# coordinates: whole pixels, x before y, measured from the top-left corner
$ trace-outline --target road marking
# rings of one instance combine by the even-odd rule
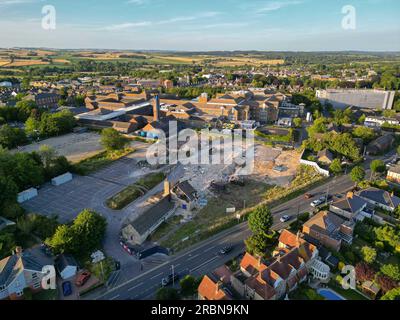
[[[117,299],[120,295],[119,294],[115,296],[114,296],[108,300],[113,300]]]
[[[164,273],[162,272],[150,278],[151,279],[153,279],[158,277],[162,275]]]
[[[203,251],[204,252],[208,252],[215,249],[215,247],[209,247],[209,248]]]
[[[214,261],[220,257],[217,256],[199,265],[193,269],[190,270],[190,273],[192,273],[192,272],[197,270],[210,263]]]
[[[197,254],[195,255],[190,257],[186,260],[188,261],[192,260],[199,256],[201,254]]]
[[[177,263],[179,264],[175,264],[174,267],[175,268],[179,267],[181,264],[182,263]]]
[[[134,289],[143,285],[143,282],[139,283],[138,285],[134,286],[127,290],[130,291]]]

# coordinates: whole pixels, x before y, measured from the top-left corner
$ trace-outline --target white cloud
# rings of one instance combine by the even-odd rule
[[[271,2],[267,4],[261,8],[257,9],[256,13],[265,13],[282,9],[283,8],[293,5],[303,4],[303,1],[274,1],[276,2]]]
[[[144,27],[152,25],[152,22],[148,21],[143,21],[141,22],[129,22],[120,24],[116,24],[101,28],[101,30],[112,31],[117,31],[127,29],[137,28],[140,27]]]
[[[6,6],[20,4],[30,3],[42,1],[40,0],[0,0],[0,6]]]
[[[148,5],[148,4],[153,1],[151,0],[128,0],[126,3],[126,4],[140,6]]]

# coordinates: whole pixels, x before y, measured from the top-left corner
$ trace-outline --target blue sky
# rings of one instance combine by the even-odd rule
[[[77,48],[185,50],[277,50],[310,51],[349,50],[400,51],[400,0],[394,0],[52,0],[0,0],[0,47],[24,46],[62,48]],[[41,28],[42,7],[49,4],[54,5],[56,12],[56,30],[45,30]],[[341,8],[346,5],[352,5],[356,10],[356,30],[344,30],[341,23],[344,16]]]

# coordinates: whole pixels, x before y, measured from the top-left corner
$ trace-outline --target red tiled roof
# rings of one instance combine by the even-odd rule
[[[207,276],[204,276],[198,288],[198,292],[200,296],[207,300],[229,300],[229,298],[222,289],[221,289],[217,287],[218,285],[206,275]]]
[[[246,252],[245,256],[241,259],[240,267],[245,270],[251,274],[255,274],[256,273],[261,272],[267,268],[267,266],[260,261],[261,260],[257,258]]]

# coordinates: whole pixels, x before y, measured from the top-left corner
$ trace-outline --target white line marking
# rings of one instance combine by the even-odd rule
[[[203,263],[191,270],[189,271],[191,272],[195,271],[210,263],[219,258],[218,256],[215,257]]]
[[[163,274],[162,272],[158,274],[150,278],[150,279],[154,279],[154,278],[158,277]]]
[[[115,295],[117,296],[114,296],[108,300],[114,300],[118,298],[119,296],[120,295]]]
[[[142,282],[138,284],[137,285],[132,287],[129,289],[127,290],[130,291],[136,288],[141,286],[142,284],[143,286],[143,282]]]
[[[197,254],[195,255],[190,257],[186,260],[188,261],[192,260],[199,256],[201,254]]]

